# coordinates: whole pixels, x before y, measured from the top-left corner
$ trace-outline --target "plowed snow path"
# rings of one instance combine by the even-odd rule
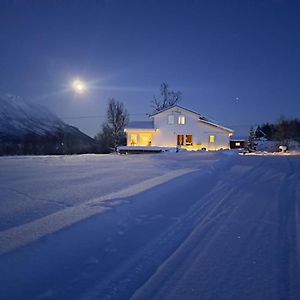
[[[123,204],[37,241],[16,251],[0,257],[1,282],[0,291],[0,299],[129,299],[221,299],[300,299],[300,161],[300,157],[234,157],[220,161],[212,170],[208,168],[179,177],[144,192],[121,199]]]
[[[300,299],[300,168],[299,159],[263,159],[260,165],[245,172],[238,178],[232,168],[228,173],[228,178],[221,179],[218,186],[207,200],[207,206],[204,210],[203,204],[194,209],[194,213],[202,218],[189,236],[180,246],[159,268],[146,284],[135,293],[133,299],[262,299]]]

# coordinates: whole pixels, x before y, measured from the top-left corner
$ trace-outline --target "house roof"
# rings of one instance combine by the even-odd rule
[[[189,109],[183,107],[179,105],[174,105],[159,111],[149,116],[151,117],[166,111],[172,109],[177,108],[182,109],[191,113],[196,114],[199,118],[200,121],[208,125],[214,126],[229,132],[232,133],[235,131],[231,129],[223,126],[219,124],[214,121],[213,121],[198,113]]]
[[[224,130],[229,132],[232,133],[235,131],[231,129],[218,124],[213,122],[204,120],[199,120],[202,122],[208,125],[210,125],[216,127],[217,127]]]
[[[152,129],[153,131],[154,127],[153,121],[132,121],[134,122],[130,122],[126,127],[126,129]]]
[[[235,135],[231,136],[230,140],[233,141],[246,141],[249,139],[247,138],[249,137],[240,135],[238,136]]]
[[[151,117],[166,111],[170,109],[172,109],[176,107],[190,112],[195,114],[204,119],[206,119],[205,117],[198,113],[189,109],[188,109],[176,104],[161,110],[150,115],[150,117]]]

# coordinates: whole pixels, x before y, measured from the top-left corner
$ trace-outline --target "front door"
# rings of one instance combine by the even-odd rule
[[[192,135],[186,135],[186,141],[185,145],[190,146],[194,145],[193,144],[193,140]]]
[[[177,135],[177,145],[180,146],[184,145],[184,135]]]

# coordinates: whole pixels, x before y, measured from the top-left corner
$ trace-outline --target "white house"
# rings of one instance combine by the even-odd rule
[[[125,130],[127,137],[127,146],[134,147],[177,147],[184,148],[188,150],[198,150],[203,149],[210,150],[229,149],[230,136],[233,134],[233,130],[229,129],[209,120],[200,114],[185,108],[178,105],[176,105],[150,115],[150,121],[134,122],[129,123]]]

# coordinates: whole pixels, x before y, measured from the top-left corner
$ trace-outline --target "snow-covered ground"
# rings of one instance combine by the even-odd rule
[[[233,152],[174,153],[120,156],[116,155],[94,155],[47,157],[0,157],[0,270],[1,274],[0,299],[126,299],[130,298],[137,299],[300,299],[300,156],[240,156]]]

